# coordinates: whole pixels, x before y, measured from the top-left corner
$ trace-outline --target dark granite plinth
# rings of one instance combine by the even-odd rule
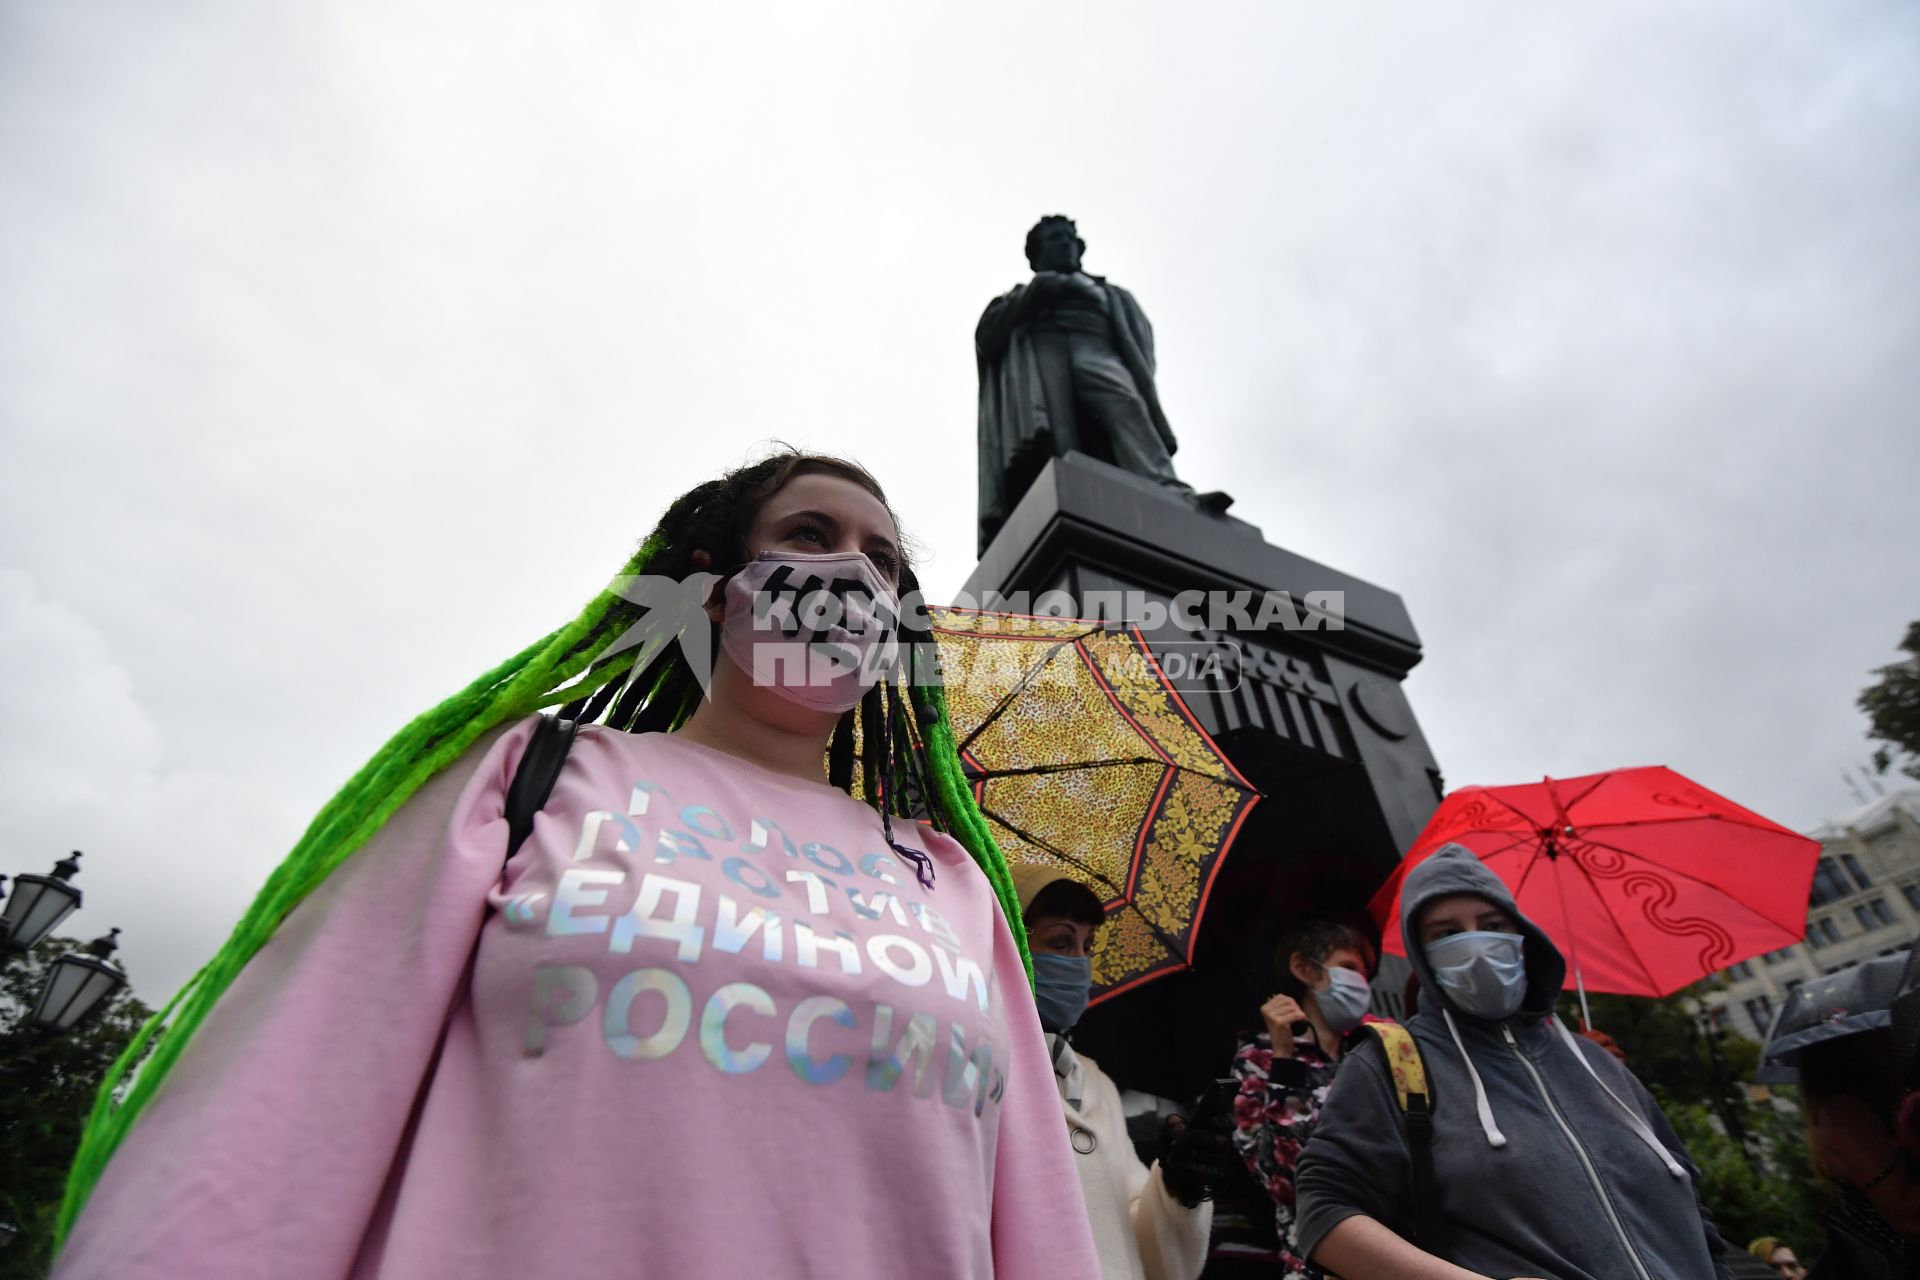
[[[1153,483],[1081,454],[1050,461],[1023,497],[964,586],[970,601],[994,608],[990,597],[1064,591],[1084,617],[1096,592],[1132,593],[1170,613],[1182,592],[1222,592],[1255,620],[1266,592],[1287,592],[1296,609],[1276,612],[1297,622],[1316,620],[1306,604],[1340,593],[1344,626],[1254,628],[1235,616],[1208,619],[1203,597],[1188,596],[1182,612],[1224,625],[1187,630],[1169,618],[1143,632],[1170,672],[1174,653],[1206,648],[1237,653],[1236,670],[1216,679],[1176,681],[1190,708],[1264,797],[1216,874],[1192,972],[1162,979],[1090,1010],[1075,1039],[1123,1085],[1185,1099],[1228,1069],[1236,1029],[1257,1024],[1257,1006],[1271,993],[1270,954],[1277,932],[1303,913],[1357,915],[1438,805],[1441,777],[1400,684],[1421,656],[1419,637],[1399,595],[1267,543],[1252,524],[1207,515]],[[1397,978],[1379,986],[1397,998]]]

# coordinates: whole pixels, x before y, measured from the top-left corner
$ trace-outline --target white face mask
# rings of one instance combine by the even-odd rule
[[[808,708],[838,714],[853,709],[870,686],[891,673],[898,658],[898,597],[863,553],[812,555],[764,552],[727,579],[720,638],[725,652],[756,684]]]
[[[1336,1033],[1342,1035],[1360,1025],[1372,1005],[1372,989],[1366,978],[1355,971],[1342,967],[1329,967],[1330,986],[1313,991],[1312,996],[1327,1024]]]
[[[1520,1007],[1527,991],[1523,936],[1516,934],[1493,932],[1462,932],[1426,943],[1425,954],[1437,985],[1456,1009],[1473,1017],[1494,1021],[1512,1016]]]

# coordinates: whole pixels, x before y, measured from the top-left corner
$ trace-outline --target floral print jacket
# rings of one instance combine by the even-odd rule
[[[1279,1242],[1280,1274],[1291,1280],[1319,1280],[1324,1273],[1296,1254],[1294,1173],[1302,1147],[1310,1137],[1335,1075],[1337,1064],[1312,1040],[1296,1040],[1294,1057],[1275,1059],[1269,1036],[1264,1031],[1242,1041],[1232,1066],[1240,1087],[1234,1103],[1233,1143],[1255,1181],[1272,1199]]]

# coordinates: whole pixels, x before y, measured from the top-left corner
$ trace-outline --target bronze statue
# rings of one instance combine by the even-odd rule
[[[1049,214],[1027,234],[1026,255],[1035,273],[1032,283],[1017,286],[988,305],[975,331],[979,380],[980,549],[982,553],[1047,459],[1073,450],[1092,455],[1175,490],[1209,513],[1223,513],[1233,500],[1221,491],[1198,494],[1176,477],[1170,460],[1178,445],[1157,398],[1152,328],[1136,300],[1126,290],[1080,270],[1085,246],[1070,218]]]

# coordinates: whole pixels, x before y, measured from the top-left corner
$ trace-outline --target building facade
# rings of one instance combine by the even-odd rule
[[[1908,787],[1848,812],[1807,833],[1823,846],[1810,895],[1805,940],[1721,971],[1728,986],[1708,999],[1709,1016],[1726,1030],[1763,1041],[1786,996],[1802,982],[1872,958],[1908,950],[1920,936],[1920,787]]]

